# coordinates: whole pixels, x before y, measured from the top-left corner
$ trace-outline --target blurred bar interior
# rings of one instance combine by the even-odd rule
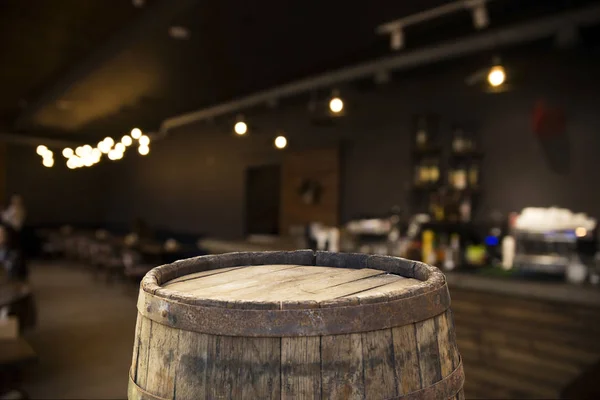
[[[53,1],[5,0],[0,5],[4,59],[0,68],[0,199],[3,212],[0,239],[0,398],[124,398],[133,340],[137,284],[150,268],[182,258],[234,251],[312,249],[394,255],[433,264],[446,272],[451,290],[458,345],[464,361],[466,398],[600,398],[600,258],[597,220],[600,215],[600,134],[600,3],[582,0],[514,0],[327,2],[148,0],[59,0]]]

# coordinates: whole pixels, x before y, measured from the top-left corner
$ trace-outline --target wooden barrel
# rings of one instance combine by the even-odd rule
[[[449,295],[444,275],[437,269],[422,263],[393,257],[358,254],[345,254],[302,250],[290,252],[264,252],[232,253],[187,259],[153,269],[142,280],[138,303],[138,315],[128,395],[130,399],[458,399],[463,399],[463,369],[456,345]]]

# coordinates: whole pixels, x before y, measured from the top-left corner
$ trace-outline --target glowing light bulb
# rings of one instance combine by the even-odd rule
[[[77,164],[74,158],[69,158],[66,164],[69,169],[73,169],[77,168]]]
[[[113,149],[108,152],[108,157],[109,159],[115,161],[113,160],[118,160],[118,156],[121,154],[119,152]]]
[[[83,146],[80,146],[75,149],[75,154],[79,157],[83,157],[85,154]]]
[[[132,137],[128,135],[124,135],[121,140],[121,143],[125,146],[130,146],[133,142]]]
[[[282,149],[286,147],[287,145],[287,139],[283,136],[278,136],[275,140],[275,145],[278,149]]]
[[[54,165],[54,161],[53,158],[48,157],[44,157],[43,161],[42,162],[43,166],[50,168],[51,167]]]
[[[115,140],[110,137],[106,137],[104,140],[104,142],[105,142],[107,146],[111,147],[113,146],[115,142],[113,141]]]
[[[48,150],[48,148],[44,145],[38,145],[36,149],[36,153],[41,156],[43,156]]]
[[[342,111],[344,106],[343,102],[339,97],[335,97],[330,100],[329,104],[330,110],[334,113],[338,113]]]
[[[142,136],[142,132],[139,128],[135,128],[131,130],[131,137],[134,139],[138,139]]]
[[[139,142],[140,146],[148,146],[150,143],[150,138],[148,136],[144,135],[139,138]]]
[[[100,161],[102,155],[102,151],[100,149],[96,148],[94,148],[91,153],[92,157],[95,161],[96,162]]]
[[[243,135],[247,133],[247,125],[245,122],[241,121],[235,124],[234,129],[235,133],[239,135]]]
[[[575,229],[575,233],[577,237],[585,237],[587,234],[587,229],[584,227],[579,227]]]
[[[122,153],[124,152],[126,148],[124,144],[122,143],[117,143],[114,148],[114,149],[120,153]]]
[[[69,158],[72,157],[74,153],[73,149],[66,147],[68,148],[63,149],[62,154],[65,158]]]
[[[98,149],[102,152],[101,153],[107,154],[111,149],[111,146],[106,142],[105,141],[101,141],[98,145]]]
[[[140,145],[138,148],[138,151],[140,155],[145,155],[149,154],[150,148],[149,150],[149,146]]]
[[[490,69],[490,71],[488,75],[488,80],[489,84],[493,87],[497,87],[503,84],[506,78],[505,69],[501,66],[495,66]]]

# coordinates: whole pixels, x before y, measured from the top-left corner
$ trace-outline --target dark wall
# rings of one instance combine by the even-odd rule
[[[558,205],[600,217],[600,191],[593,184],[600,169],[600,145],[598,103],[599,80],[589,80],[599,63],[570,54],[508,59],[514,78],[512,91],[492,94],[464,85],[464,78],[480,64],[451,63],[394,77],[392,84],[376,87],[363,86],[343,88],[348,114],[331,126],[313,125],[308,117],[305,101],[295,105],[282,104],[274,111],[266,107],[250,116],[253,129],[248,137],[240,138],[231,133],[232,119],[225,119],[185,127],[152,147],[152,154],[146,158],[134,156],[112,166],[113,190],[108,194],[106,219],[115,224],[136,215],[146,218],[150,224],[227,237],[241,236],[243,232],[244,186],[244,170],[247,166],[280,162],[282,153],[273,148],[271,140],[280,129],[289,137],[289,148],[310,148],[340,144],[342,148],[342,192],[341,219],[345,221],[358,215],[387,213],[394,204],[406,208],[412,176],[409,158],[412,116],[416,112],[436,112],[441,118],[440,133],[449,136],[452,124],[458,122],[471,124],[480,138],[485,157],[482,164],[483,194],[477,217],[486,218],[493,211],[507,212],[518,211],[524,207]],[[532,133],[532,109],[539,98],[564,108],[567,116],[566,136],[542,142]]]
[[[53,224],[61,224],[65,223],[89,225],[94,225],[102,222],[103,212],[102,199],[105,183],[100,168],[90,168],[75,170],[70,170],[65,167],[63,158],[56,150],[54,154],[55,164],[53,168],[47,168],[42,165],[41,158],[35,152],[35,148],[27,146],[9,145],[7,149],[7,176],[6,191],[7,195],[18,193],[23,197],[27,211],[27,225]]]
[[[102,221],[114,225],[128,225],[134,217],[141,217],[153,226],[226,237],[242,236],[244,221],[244,171],[247,166],[280,163],[283,152],[273,149],[272,141],[278,131],[286,132],[291,150],[341,145],[342,151],[341,220],[345,221],[358,215],[387,213],[394,204],[406,208],[412,174],[409,161],[412,117],[415,112],[434,112],[440,115],[440,133],[449,137],[452,124],[458,122],[471,124],[479,136],[485,156],[482,167],[482,202],[475,216],[485,218],[493,211],[517,211],[527,206],[562,206],[600,217],[600,193],[595,184],[600,168],[600,120],[598,96],[600,85],[595,75],[600,66],[599,57],[575,53],[525,54],[521,53],[503,58],[513,82],[511,91],[492,94],[464,84],[465,77],[489,61],[490,57],[447,63],[394,75],[391,83],[379,86],[366,83],[341,88],[348,113],[333,125],[325,126],[312,124],[307,111],[308,97],[294,100],[294,105],[283,100],[275,110],[266,107],[245,112],[251,124],[248,137],[236,137],[232,132],[233,116],[187,126],[174,132],[167,138],[152,145],[150,155],[142,158],[133,149],[120,162],[103,161],[101,166],[86,171],[50,170],[43,168],[31,149],[14,156],[12,164],[27,157],[27,166],[9,177],[11,190],[28,193],[31,218],[38,221],[70,219]],[[566,136],[543,143],[532,134],[532,109],[539,98],[564,108],[567,118]],[[103,179],[103,187],[93,180],[95,176]],[[41,189],[48,197],[35,195]]]

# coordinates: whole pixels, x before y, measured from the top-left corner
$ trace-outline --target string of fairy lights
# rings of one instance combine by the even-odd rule
[[[126,152],[137,140],[137,152],[144,157],[150,153],[150,138],[138,128],[133,128],[129,135],[124,135],[118,142],[111,137],[106,137],[94,147],[89,144],[79,146],[74,149],[67,147],[62,150],[62,155],[66,160],[66,165],[70,170],[84,167],[90,167],[99,163],[104,156],[113,161],[121,160]],[[488,83],[493,89],[503,85],[506,79],[506,70],[497,60],[488,71],[487,76]],[[337,116],[343,115],[344,103],[338,92],[334,91],[329,101],[329,110],[332,115]],[[45,145],[38,145],[36,151],[42,159],[42,166],[50,168],[54,166],[54,153]],[[242,116],[238,116],[233,128],[234,132],[239,136],[243,136],[249,134],[249,127]],[[281,133],[274,140],[273,144],[278,150],[286,149],[289,140]]]
[[[122,159],[127,150],[137,141],[137,152],[144,157],[150,153],[150,138],[146,135],[138,128],[133,128],[129,135],[124,135],[118,142],[111,137],[106,137],[93,148],[91,144],[86,144],[73,148],[67,147],[62,150],[62,155],[66,160],[66,166],[70,169],[75,169],[85,167],[90,167],[99,163],[106,156],[109,160],[116,161]],[[55,163],[54,158],[54,152],[45,145],[38,145],[35,152],[42,158],[42,166],[49,168],[53,167]]]

